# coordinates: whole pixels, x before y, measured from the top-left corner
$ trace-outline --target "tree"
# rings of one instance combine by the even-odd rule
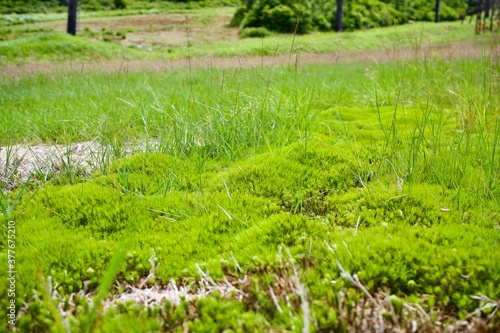
[[[491,5],[490,0],[486,0],[485,3],[484,12],[485,10],[484,18],[486,24],[486,19],[490,17],[490,11]]]
[[[481,19],[483,8],[483,4],[482,0],[478,0],[478,2],[476,6],[476,29],[475,27],[476,33],[480,33],[484,30],[482,26]]]
[[[435,22],[438,23],[439,21],[439,14],[440,0],[436,0],[435,7]]]
[[[76,35],[76,30],[77,10],[77,0],[69,0],[68,5],[68,16],[67,29],[67,33],[71,34],[72,35]]]
[[[337,32],[341,32],[342,30],[342,23],[343,5],[343,0],[336,0],[337,7],[336,18],[336,22],[335,29]]]

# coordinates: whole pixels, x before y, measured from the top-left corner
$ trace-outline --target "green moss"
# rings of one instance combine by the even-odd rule
[[[125,230],[132,230],[136,229],[149,218],[148,213],[144,208],[140,199],[132,195],[123,194],[115,189],[103,187],[91,183],[87,183],[68,187],[52,188],[48,188],[39,195],[36,200],[40,207],[46,207],[50,212],[52,217],[57,218],[68,228],[83,229],[89,232],[94,237],[101,238],[116,237]]]

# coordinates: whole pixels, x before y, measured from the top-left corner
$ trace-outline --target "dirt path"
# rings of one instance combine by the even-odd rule
[[[209,57],[173,60],[115,60],[83,62],[79,60],[60,63],[48,62],[36,62],[19,65],[8,65],[0,66],[0,70],[5,76],[14,77],[44,73],[55,73],[71,71],[90,72],[96,71],[109,72],[170,71],[188,68],[213,68],[217,69],[270,67],[283,65],[324,64],[374,62],[378,63],[394,61],[401,61],[417,59],[428,59],[437,57],[442,59],[465,58],[480,58],[483,54],[500,56],[500,46],[496,43],[490,43],[495,46],[488,45],[487,40],[470,40],[443,44],[429,45],[418,48],[414,47],[407,47],[395,49],[375,50],[343,51],[335,53],[317,54],[288,54],[275,56],[225,57]]]

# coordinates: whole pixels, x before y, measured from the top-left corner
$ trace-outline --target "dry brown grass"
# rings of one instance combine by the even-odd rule
[[[311,314],[306,294],[307,288],[301,281],[300,273],[296,268],[291,255],[288,260],[283,260],[282,265],[275,270],[273,282],[265,288],[260,286],[268,299],[272,300],[278,312],[284,313],[280,304],[285,305],[291,316],[304,315],[303,323],[310,323],[302,328],[302,332],[309,332],[310,325],[317,331],[327,332],[341,330],[348,332],[403,332],[442,333],[466,332],[468,333],[495,332],[495,328],[489,324],[500,307],[500,301],[496,301],[481,295],[471,297],[480,301],[481,306],[462,320],[457,319],[455,313],[448,313],[439,308],[425,309],[418,303],[410,303],[381,291],[373,293],[368,292],[357,278],[341,268],[342,278],[351,281],[355,288],[359,288],[366,295],[355,302],[348,299],[346,291],[340,290],[337,296],[337,306],[334,310],[337,314],[337,323],[330,323],[329,328],[321,327]],[[114,288],[115,292],[104,301],[104,309],[114,308],[119,304],[135,303],[144,308],[161,307],[159,319],[163,320],[166,315],[164,305],[167,301],[173,305],[180,305],[184,300],[190,304],[188,314],[178,326],[187,327],[188,322],[194,320],[199,314],[196,308],[196,301],[217,292],[219,297],[246,303],[251,308],[261,312],[259,301],[255,296],[255,281],[248,273],[239,276],[229,275],[222,280],[215,281],[196,264],[200,275],[198,281],[170,281],[166,286],[155,283],[155,272],[158,266],[150,258],[151,270],[149,275],[134,284],[116,282]],[[65,320],[76,311],[75,298],[84,298],[93,307],[95,292],[83,290],[71,294],[65,299],[52,289],[50,277],[48,289],[53,298],[59,300],[58,309],[60,314]],[[482,312],[486,309],[494,309],[488,316]],[[21,312],[28,311],[24,307]],[[275,331],[270,327],[270,331]]]

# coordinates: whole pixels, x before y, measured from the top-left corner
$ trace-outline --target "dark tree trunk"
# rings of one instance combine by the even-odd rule
[[[343,7],[343,0],[336,0],[337,7],[336,18],[336,24],[335,29],[337,32],[341,32],[342,30],[342,25]]]
[[[490,25],[489,30],[492,31],[493,31],[493,22],[495,18],[495,14],[496,0],[491,0],[491,8]]]
[[[68,16],[67,29],[67,33],[71,34],[72,35],[76,35],[76,31],[77,11],[77,0],[68,0]]]
[[[436,0],[435,7],[435,22],[438,23],[439,21],[439,12],[440,4],[440,0]]]
[[[478,34],[482,32],[482,25],[481,21],[482,7],[482,0],[478,0],[477,4],[476,5],[476,33],[478,33]]]
[[[491,2],[490,0],[486,0],[485,2],[484,13],[485,11],[484,18],[484,19],[486,23],[486,19],[489,18],[490,14]]]

